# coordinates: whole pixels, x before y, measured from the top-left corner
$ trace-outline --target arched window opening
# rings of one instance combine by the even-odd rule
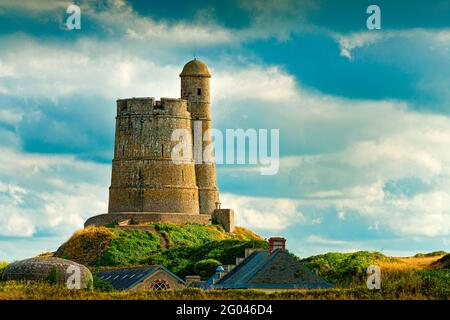
[[[157,291],[166,290],[170,289],[169,283],[167,281],[159,279],[156,280],[151,283],[151,287],[152,289]]]

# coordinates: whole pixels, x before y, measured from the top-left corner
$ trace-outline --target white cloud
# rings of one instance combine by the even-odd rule
[[[345,245],[350,243],[347,241],[337,240],[325,238],[321,236],[317,235],[308,235],[310,236],[306,237],[306,242],[316,244],[321,244],[334,246],[339,245]]]
[[[294,223],[305,222],[302,212],[297,208],[296,201],[289,199],[277,199],[258,197],[247,197],[224,193],[225,194],[221,194],[221,200],[224,208],[232,208],[236,210],[236,214],[235,218],[238,225],[249,227],[262,230],[280,231],[288,227]]]
[[[203,46],[210,45],[231,43],[236,41],[235,36],[226,29],[214,25],[208,26],[202,25],[194,26],[183,23],[178,23],[174,25],[170,25],[166,23],[157,23],[147,18],[143,18],[137,19],[136,16],[125,20],[132,23],[132,25],[124,26],[126,29],[126,37],[133,40],[148,41],[154,41],[157,43],[162,43],[166,46],[190,46],[194,43]],[[170,42],[166,41],[170,38]]]
[[[352,58],[352,52],[354,49],[369,45],[379,41],[385,37],[382,33],[374,32],[370,32],[360,32],[354,33],[347,35],[341,35],[339,34],[335,35],[340,48],[340,55],[347,58],[351,60]]]
[[[122,0],[105,0],[100,4],[87,0],[82,0],[77,3],[81,9],[82,21],[86,21],[96,23],[99,29],[109,35],[128,40],[148,43],[155,47],[197,47],[225,44],[236,44],[257,39],[265,39],[274,38],[280,41],[288,39],[292,34],[308,29],[316,29],[305,20],[307,10],[317,9],[318,5],[312,2],[284,1],[281,5],[278,1],[265,1],[263,5],[256,2],[239,2],[236,9],[251,15],[247,26],[242,28],[226,28],[216,21],[214,10],[220,10],[220,5],[213,10],[207,5],[199,8],[189,22],[169,22],[162,19],[154,19],[148,16],[142,15],[127,2]],[[64,0],[30,0],[22,2],[6,0],[0,4],[0,10],[19,10],[28,15],[39,16],[43,19],[51,19],[60,26],[61,30],[66,30],[62,17],[69,3]]]
[[[0,123],[3,123],[15,126],[22,120],[23,115],[21,111],[13,108],[9,108],[7,107],[1,106],[0,113]]]
[[[234,74],[239,81],[228,81],[221,87],[223,100],[231,100],[226,109],[218,111],[218,119],[225,125],[256,125],[260,128],[280,128],[281,139],[287,142],[287,146],[299,153],[312,147],[317,150],[314,154],[290,156],[281,158],[279,175],[266,182],[276,192],[290,198],[289,204],[303,215],[301,219],[292,218],[279,221],[278,213],[268,213],[267,206],[258,207],[257,202],[266,203],[265,199],[256,198],[241,202],[233,201],[237,216],[243,215],[242,223],[253,227],[262,228],[261,221],[271,221],[270,225],[286,227],[290,224],[304,223],[306,208],[312,206],[319,209],[334,208],[343,221],[349,212],[356,212],[379,224],[377,229],[386,228],[401,236],[422,236],[429,237],[448,236],[450,232],[450,205],[448,201],[450,178],[450,154],[447,150],[450,143],[450,120],[448,116],[415,112],[403,101],[373,101],[344,99],[306,90],[280,69],[251,67],[251,70],[238,71]],[[416,194],[410,195],[386,193],[385,184],[412,177],[428,185],[429,191],[413,190]],[[237,168],[248,180],[258,174],[256,170]],[[260,190],[261,179],[254,178],[253,186]],[[233,172],[234,167],[223,169],[229,174]],[[273,91],[276,96],[271,96],[267,91]],[[249,105],[248,101],[258,101]],[[237,97],[231,95],[238,91]],[[275,221],[269,219],[272,214]],[[247,86],[240,84],[247,81]]]
[[[158,56],[146,55],[116,43],[100,43],[89,40],[81,40],[68,46],[52,43],[43,44],[27,36],[16,36],[15,38],[5,37],[1,40],[11,48],[0,53],[0,59],[6,67],[14,71],[14,79],[6,77],[0,79],[0,84],[10,96],[24,97],[28,99],[51,99],[56,102],[61,98],[75,95],[92,96],[99,96],[112,100],[122,97],[158,95],[155,97],[168,96],[179,97],[179,74],[183,65],[157,64]],[[276,66],[264,67],[257,65],[229,67],[227,58],[210,66],[213,75],[212,84],[212,92],[214,103],[244,101],[250,99],[274,102],[298,99],[297,86],[294,78]],[[21,115],[17,114],[16,119]]]
[[[212,82],[213,98],[216,103],[221,102],[232,103],[237,101],[256,100],[275,103],[281,101],[297,99],[298,95],[296,90],[297,86],[295,78],[283,71],[278,67],[274,66],[266,67],[255,65],[251,65],[244,68],[224,68],[216,73]]]
[[[50,44],[42,44],[29,37],[23,36],[14,39],[7,37],[3,39],[1,43],[8,43],[10,50],[5,50],[0,53],[0,60],[10,68],[15,70],[15,77],[13,81],[8,78],[0,78],[0,85],[5,88],[10,96],[26,97],[31,99],[40,98],[50,98],[55,101],[62,97],[77,95],[90,96],[101,96],[111,100],[119,97],[138,96],[145,96],[149,91],[158,93],[162,96],[173,95],[178,92],[176,85],[180,67],[157,65],[151,60],[128,53],[117,44],[98,44],[86,39],[67,46],[61,46],[56,43]]]
[[[194,44],[198,46],[221,44],[234,42],[238,41],[236,34],[227,29],[215,24],[213,21],[199,21],[195,24],[191,23],[158,21],[146,16],[142,16],[137,12],[125,1],[110,0],[103,2],[101,6],[95,2],[89,1],[81,1],[80,6],[82,22],[81,27],[82,32],[85,24],[88,25],[94,23],[106,33],[127,40],[151,43],[153,46],[166,47],[192,46]],[[50,16],[54,21],[54,23],[59,25],[62,31],[67,31],[63,20],[66,10],[70,3],[66,1],[40,1],[33,0],[24,2],[12,1],[3,1],[0,5],[0,9],[7,10],[19,10],[26,14],[34,16]],[[0,66],[0,76],[1,74],[1,64]]]
[[[371,45],[383,41],[394,38],[400,41],[406,39],[420,39],[433,42],[436,45],[444,48],[448,53],[450,41],[450,29],[431,30],[416,28],[418,29],[395,30],[382,30],[381,32],[373,31],[365,31],[355,32],[347,34],[330,33],[339,45],[340,49],[340,55],[351,60],[354,58],[352,52],[356,49]]]
[[[107,209],[107,185],[109,173],[109,166],[76,160],[72,157],[49,155],[35,155],[25,154],[7,149],[0,149],[1,156],[0,161],[0,236],[30,237],[36,235],[37,232],[62,234],[68,236],[75,230],[82,227],[85,220],[89,217],[96,214],[105,213]],[[6,183],[14,180],[14,184]]]
[[[170,48],[187,46],[190,47],[194,45],[199,47],[212,45],[232,43],[237,41],[236,35],[230,30],[216,24],[211,19],[188,23],[182,22],[174,22],[170,23],[162,20],[158,21],[146,16],[142,16],[138,13],[128,4],[122,1],[108,1],[108,10],[99,10],[87,2],[82,6],[84,14],[104,28],[126,40],[151,43],[154,46]]]
[[[10,77],[14,77],[16,73],[13,66],[5,64],[5,63],[0,60],[0,78]]]
[[[7,9],[22,10],[27,12],[31,14],[36,14],[44,12],[59,10],[64,10],[68,7],[69,3],[65,0],[35,0],[23,1],[7,0],[3,0],[0,4],[0,9]]]
[[[0,236],[14,236],[29,237],[33,235],[35,231],[35,228],[28,216],[20,212],[11,211],[11,207],[1,205],[0,208],[5,214],[0,215]]]

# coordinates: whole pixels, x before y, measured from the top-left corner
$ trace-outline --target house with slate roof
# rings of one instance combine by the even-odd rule
[[[285,250],[285,238],[278,237],[269,239],[269,250],[257,250],[247,251],[245,259],[239,258],[236,260],[240,263],[233,268],[218,279],[217,280],[211,280],[215,283],[209,288],[224,289],[258,289],[271,290],[294,289],[309,288],[307,289],[324,288],[331,288],[334,286],[318,276],[312,271],[306,267],[292,255]]]
[[[132,290],[182,290],[186,285],[185,281],[184,281],[165,267],[160,265],[153,265],[146,267],[140,267],[121,269],[114,269],[104,270],[96,274],[101,279],[110,283],[115,290],[121,290],[125,291]]]

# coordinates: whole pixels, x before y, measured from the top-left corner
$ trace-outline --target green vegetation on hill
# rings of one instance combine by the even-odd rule
[[[161,264],[183,277],[190,274],[195,274],[195,267],[199,268],[199,263],[206,260],[214,260],[221,264],[233,264],[236,257],[244,257],[245,248],[255,247],[260,248],[267,248],[267,242],[247,229],[237,227],[233,234],[227,233],[218,225],[207,226],[191,225],[154,224],[145,230],[130,230],[118,228],[92,227],[78,231],[65,243],[58,249],[55,255],[81,263],[91,267],[99,268],[104,267],[121,267],[154,264]],[[214,271],[210,263],[208,266],[203,266],[202,273],[203,278],[209,277]]]
[[[93,265],[98,266],[127,266],[140,264],[154,252],[160,248],[160,238],[157,233],[148,231],[127,230],[113,229],[114,237],[110,243],[94,262]]]
[[[421,280],[422,290],[426,292],[431,296],[439,297],[441,299],[450,299],[450,269],[445,269],[441,270],[425,270],[420,272],[420,276]]]
[[[3,274],[3,270],[7,267],[9,263],[5,261],[0,261],[0,281],[2,278]]]
[[[430,257],[439,256],[447,254],[447,253],[448,252],[440,250],[442,251],[435,251],[427,253],[418,253],[413,257]]]
[[[408,258],[400,258],[388,257],[378,252],[359,251],[351,253],[329,253],[310,257],[302,260],[304,264],[326,280],[334,284],[340,289],[367,289],[366,284],[367,277],[366,270],[369,265],[378,265],[381,270],[381,292],[383,295],[387,292],[396,293],[398,298],[404,299],[419,298],[425,298],[450,299],[450,270],[443,268],[445,257],[442,258],[433,263],[433,255],[425,257],[423,256]],[[429,263],[424,263],[425,259]]]
[[[197,263],[206,259],[213,259],[219,261],[222,265],[230,264],[234,264],[236,257],[244,257],[245,249],[248,248],[267,248],[267,244],[265,241],[257,240],[250,241],[248,240],[224,240],[220,241],[216,241],[206,242],[205,244],[196,246],[180,246],[158,252],[152,255],[146,262],[149,264],[160,264],[165,266],[179,275],[183,277],[190,274],[196,274],[194,268]],[[214,273],[214,271],[208,275],[203,274],[203,278],[206,278]]]
[[[358,252],[348,253],[343,253],[333,252],[314,256],[301,260],[301,262],[329,282],[343,286],[348,286],[351,281],[362,281],[366,275],[366,271],[369,265],[375,264],[386,261],[392,260],[396,258],[387,257],[381,253],[377,252],[359,251]]]
[[[203,278],[206,278],[215,273],[217,267],[221,265],[222,264],[218,261],[214,259],[205,259],[199,261],[194,265],[193,270],[196,275],[198,275]]]

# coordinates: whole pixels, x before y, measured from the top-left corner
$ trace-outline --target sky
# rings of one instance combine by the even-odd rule
[[[68,1],[31,0],[27,1],[0,0],[0,260],[13,261],[56,249],[91,216],[107,212],[108,194],[113,153],[116,99],[132,97],[180,97],[179,74],[184,64],[195,56],[207,64],[212,74],[212,120],[215,128],[280,129],[280,167],[277,175],[264,175],[250,166],[217,165],[222,206],[235,209],[236,223],[267,237],[278,235],[286,236],[288,249],[301,257],[333,251],[377,250],[387,254],[401,256],[450,248],[450,3],[446,1],[299,1],[199,1],[74,1],[81,8],[81,30],[68,30],[66,25]],[[366,7],[376,3],[381,9],[381,30],[368,30]]]

